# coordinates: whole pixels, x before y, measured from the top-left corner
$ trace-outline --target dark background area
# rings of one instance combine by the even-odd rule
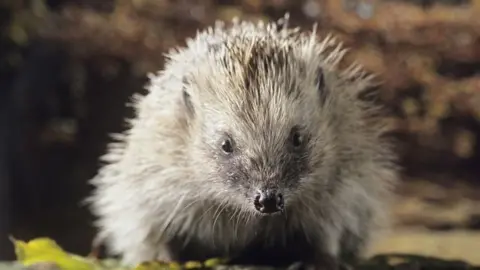
[[[392,112],[391,118],[404,168],[403,184],[397,192],[405,198],[396,209],[398,227],[425,227],[432,231],[461,229],[478,230],[480,221],[479,157],[480,111],[480,3],[472,0],[380,0],[376,1],[334,0],[291,1],[287,0],[190,1],[144,0],[54,0],[48,1],[0,0],[0,259],[13,259],[13,248],[6,236],[11,235],[21,239],[43,236],[51,237],[68,250],[82,254],[89,253],[93,233],[89,212],[78,203],[90,192],[87,182],[97,171],[99,164],[97,159],[103,153],[110,134],[124,130],[124,118],[132,113],[125,104],[133,93],[143,91],[147,73],[162,69],[164,52],[173,46],[184,44],[184,39],[195,34],[196,30],[212,24],[216,19],[230,20],[234,16],[255,20],[280,18],[286,12],[290,12],[292,24],[309,30],[314,22],[319,23],[320,34],[333,33],[353,49],[347,61],[357,60],[370,70],[378,73],[385,83],[380,92],[382,100]],[[435,205],[434,212],[459,213],[452,205],[467,201],[470,207],[463,207],[463,217],[450,218],[448,214],[428,215],[421,203]],[[418,200],[417,207],[410,207],[412,200]]]

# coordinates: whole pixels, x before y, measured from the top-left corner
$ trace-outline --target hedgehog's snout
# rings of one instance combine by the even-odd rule
[[[254,200],[253,202],[256,210],[263,214],[272,214],[278,212],[282,212],[284,209],[284,199],[283,194],[274,190],[268,189],[263,190],[258,190],[255,194]]]

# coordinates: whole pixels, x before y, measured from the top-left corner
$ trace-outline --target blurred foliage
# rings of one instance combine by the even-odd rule
[[[353,48],[347,62],[356,60],[365,65],[367,69],[377,73],[384,82],[381,93],[382,98],[393,112],[392,122],[396,132],[403,140],[399,150],[409,171],[419,170],[428,173],[433,165],[438,170],[452,170],[456,165],[467,166],[479,162],[479,146],[477,142],[480,131],[480,79],[477,74],[480,69],[480,2],[453,0],[446,1],[356,0],[270,0],[266,1],[254,0],[189,0],[172,1],[164,0],[146,0],[62,1],[59,9],[49,10],[44,1],[10,0],[5,3],[14,11],[8,31],[10,38],[20,45],[25,44],[32,35],[63,43],[77,56],[106,55],[125,60],[131,65],[137,77],[162,68],[163,53],[173,46],[184,44],[184,39],[195,34],[198,29],[210,25],[217,19],[229,20],[236,16],[251,20],[262,20],[277,19],[286,12],[291,13],[291,23],[309,30],[316,21],[320,27],[319,36],[333,32],[348,46]]]
[[[66,41],[77,53],[90,54],[94,52],[121,57],[132,63],[139,75],[161,68],[163,54],[168,48],[184,43],[184,38],[193,35],[197,29],[211,24],[217,19],[229,20],[235,16],[253,20],[276,19],[288,10],[292,15],[292,23],[309,28],[313,22],[320,22],[321,34],[334,31],[349,46],[353,47],[352,59],[358,60],[369,69],[380,74],[385,82],[383,97],[397,112],[397,117],[392,120],[399,131],[411,135],[414,144],[421,145],[430,159],[435,159],[434,153],[451,154],[452,158],[467,159],[475,156],[477,130],[459,125],[444,131],[442,121],[457,117],[470,117],[478,121],[480,117],[480,83],[477,73],[480,57],[479,28],[480,2],[451,1],[446,6],[443,0],[428,8],[413,1],[389,1],[325,0],[291,1],[287,0],[267,1],[252,0],[234,1],[194,1],[140,0],[94,1],[68,1],[59,12],[51,12],[40,1],[10,1],[11,8],[15,10],[10,26],[10,36],[18,45],[27,42],[29,35],[33,33],[52,39]]]

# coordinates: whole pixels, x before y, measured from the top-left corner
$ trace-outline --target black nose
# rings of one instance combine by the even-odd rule
[[[279,211],[283,211],[284,205],[283,195],[274,191],[270,190],[267,190],[263,191],[259,191],[256,193],[254,203],[255,207],[259,212],[267,214],[274,213]]]

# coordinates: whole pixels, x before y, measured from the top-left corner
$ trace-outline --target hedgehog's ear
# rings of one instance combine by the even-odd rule
[[[185,79],[183,81],[183,87],[182,92],[183,104],[187,112],[190,117],[194,117],[195,113],[195,111],[192,100],[191,101],[191,96],[188,92],[187,88],[188,86],[188,82],[185,77]]]
[[[325,75],[323,69],[320,68],[317,72],[316,83],[315,81],[319,95],[319,97],[321,104],[324,104],[328,94],[328,90],[326,86],[325,79]]]
[[[193,105],[191,101],[191,97],[189,93],[184,89],[183,92],[183,98],[184,104],[189,114],[189,115],[193,116],[194,112],[194,110]]]

